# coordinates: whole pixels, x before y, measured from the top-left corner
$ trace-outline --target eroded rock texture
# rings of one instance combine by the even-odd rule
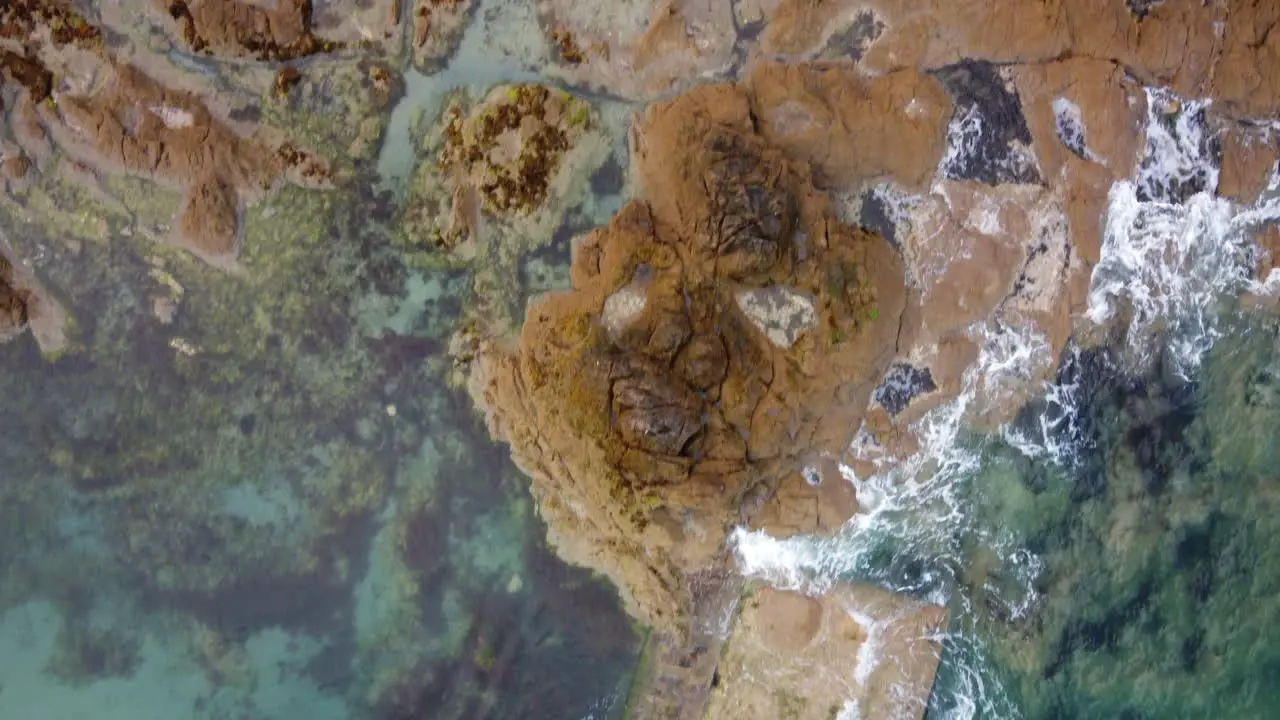
[[[758,130],[749,93],[734,85],[710,85],[649,109],[639,123],[632,148],[641,195],[581,242],[572,261],[573,291],[550,296],[531,306],[516,347],[488,344],[479,353],[472,386],[496,436],[510,443],[516,461],[529,475],[552,541],[566,559],[600,569],[615,581],[636,616],[663,629],[682,629],[696,599],[689,577],[721,558],[728,526],[754,518],[784,484],[811,500],[817,492],[801,475],[824,455],[844,452],[875,387],[896,352],[907,296],[901,262],[883,238],[836,221],[825,198],[813,189],[808,163],[790,156]],[[837,476],[817,485],[845,482]]]
[[[115,53],[91,20],[52,0],[30,0],[9,4],[0,16],[0,63],[7,116],[0,128],[0,149],[6,190],[24,187],[33,173],[46,171],[59,162],[59,150],[75,164],[68,171],[97,191],[100,177],[115,174],[137,175],[182,192],[184,197],[170,240],[211,262],[230,263],[237,254],[241,207],[260,198],[280,181],[311,185],[327,184],[330,171],[314,157],[270,132],[254,132],[235,122],[210,97],[159,77],[161,66],[145,67]],[[288,59],[292,54],[332,51],[331,45],[309,45],[310,3],[288,1],[271,11],[244,3],[171,3],[175,19],[194,24],[193,37],[204,38],[199,28],[218,28],[227,41],[200,40],[199,47],[211,53],[265,60]],[[285,14],[298,22],[283,22]]]

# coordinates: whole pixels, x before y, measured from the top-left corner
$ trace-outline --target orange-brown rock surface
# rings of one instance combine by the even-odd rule
[[[746,598],[718,668],[719,681],[709,703],[707,720],[738,720],[744,718],[790,718],[796,720],[830,720],[838,716],[887,720],[917,720],[923,716],[942,651],[936,638],[946,621],[946,611],[872,586],[845,584],[818,598],[770,588],[756,589]]]
[[[257,2],[242,0],[153,0],[156,7],[169,15],[174,25],[174,32],[191,52],[223,57],[246,58],[261,61],[287,61],[314,54],[331,52],[341,47],[340,43],[321,38],[313,32],[313,0],[274,0],[270,2]]]
[[[817,54],[830,37],[853,26],[867,12],[878,31],[861,59],[866,68],[881,71],[910,67],[931,70],[972,58],[1007,64],[1045,63],[1070,57],[1111,62],[1126,69],[1145,84],[1167,85],[1183,96],[1216,96],[1232,115],[1268,115],[1280,108],[1280,79],[1266,70],[1280,62],[1280,37],[1271,31],[1280,20],[1280,4],[1245,0],[1205,3],[1200,0],[1172,0],[1144,5],[1140,13],[1124,0],[1014,0],[1002,3],[985,0],[907,0],[860,2],[849,0],[782,0],[768,13],[769,23],[761,37],[761,51],[779,55]]]
[[[546,297],[530,308],[517,346],[487,345],[479,354],[472,389],[488,412],[492,433],[510,443],[516,462],[529,474],[552,540],[567,559],[600,569],[617,583],[633,613],[662,629],[681,629],[694,600],[688,578],[722,556],[727,528],[756,514],[780,486],[806,472],[820,484],[845,482],[814,470],[823,454],[839,454],[849,445],[873,388],[897,351],[907,299],[901,262],[882,237],[837,222],[827,200],[813,188],[808,163],[790,156],[757,131],[750,95],[737,85],[710,85],[649,109],[639,123],[632,143],[640,196],[579,244],[571,268],[573,291]]]

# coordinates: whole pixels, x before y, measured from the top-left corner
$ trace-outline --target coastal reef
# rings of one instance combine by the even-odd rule
[[[67,348],[66,322],[67,316],[62,306],[19,261],[14,252],[6,243],[0,242],[0,343],[12,340],[29,330],[45,357],[55,357]]]
[[[32,175],[57,172],[70,175],[93,194],[110,196],[103,183],[113,176],[141,177],[181,194],[181,203],[166,239],[212,263],[227,265],[234,261],[241,238],[240,216],[245,204],[256,202],[283,181],[315,187],[327,185],[331,175],[325,164],[268,127],[246,128],[214,100],[211,92],[200,92],[186,84],[165,84],[166,64],[117,56],[92,22],[59,3],[34,1],[9,4],[5,11],[0,42],[3,47],[6,118],[0,136],[9,192],[23,200]]]
[[[618,585],[629,609],[646,623],[665,630],[685,630],[695,601],[689,580],[724,556],[727,529],[753,516],[783,482],[848,447],[872,391],[896,351],[907,301],[902,263],[883,238],[836,221],[827,201],[813,189],[808,164],[794,161],[754,130],[749,96],[735,85],[709,85],[648,109],[637,125],[632,154],[640,195],[576,246],[571,271],[573,290],[544,297],[529,308],[518,344],[486,343],[477,355],[471,386],[495,436],[509,442],[518,465],[528,473],[552,542],[563,557],[602,571]]]

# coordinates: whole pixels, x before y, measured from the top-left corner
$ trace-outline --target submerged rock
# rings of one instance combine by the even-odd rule
[[[807,163],[795,161],[755,130],[749,96],[738,86],[713,84],[649,109],[636,129],[632,148],[641,195],[577,245],[571,270],[573,289],[532,304],[515,348],[496,341],[481,344],[471,386],[495,436],[510,443],[517,462],[529,475],[553,544],[566,559],[598,569],[614,580],[634,615],[663,630],[685,631],[695,600],[690,578],[720,562],[729,526],[750,518],[790,479],[799,479],[800,503],[810,503],[816,491],[800,474],[813,458],[846,449],[875,385],[893,357],[907,300],[900,261],[882,238],[835,221],[826,200],[813,189]],[[758,325],[764,319],[755,304],[740,301],[763,292],[798,299],[799,321],[778,332]]]
[[[425,245],[451,251],[480,238],[482,224],[494,234],[514,234],[528,239],[515,243],[532,248],[549,241],[570,200],[580,199],[572,189],[602,161],[607,142],[595,127],[592,109],[585,101],[553,88],[528,84],[493,87],[480,101],[470,104],[460,97],[445,111],[440,126],[428,134],[425,145],[434,158],[423,162],[415,174],[405,215],[404,241],[409,247]]]
[[[28,322],[28,294],[20,288],[15,286],[14,268],[8,259],[0,255],[0,341],[4,341],[16,336],[26,329]]]

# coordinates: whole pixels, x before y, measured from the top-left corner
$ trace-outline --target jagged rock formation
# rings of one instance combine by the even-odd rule
[[[689,577],[717,563],[729,526],[752,518],[784,482],[848,446],[873,388],[897,350],[907,298],[901,262],[883,238],[836,221],[826,199],[813,189],[808,164],[791,158],[757,132],[747,92],[733,85],[712,85],[649,109],[637,128],[632,151],[642,194],[578,246],[572,266],[573,291],[547,297],[530,308],[517,346],[484,345],[476,361],[472,391],[487,410],[493,434],[510,443],[517,462],[533,479],[533,491],[558,551],[569,560],[597,568],[613,579],[635,615],[659,628],[681,630],[695,601]],[[844,482],[838,477],[819,478],[820,484]]]

